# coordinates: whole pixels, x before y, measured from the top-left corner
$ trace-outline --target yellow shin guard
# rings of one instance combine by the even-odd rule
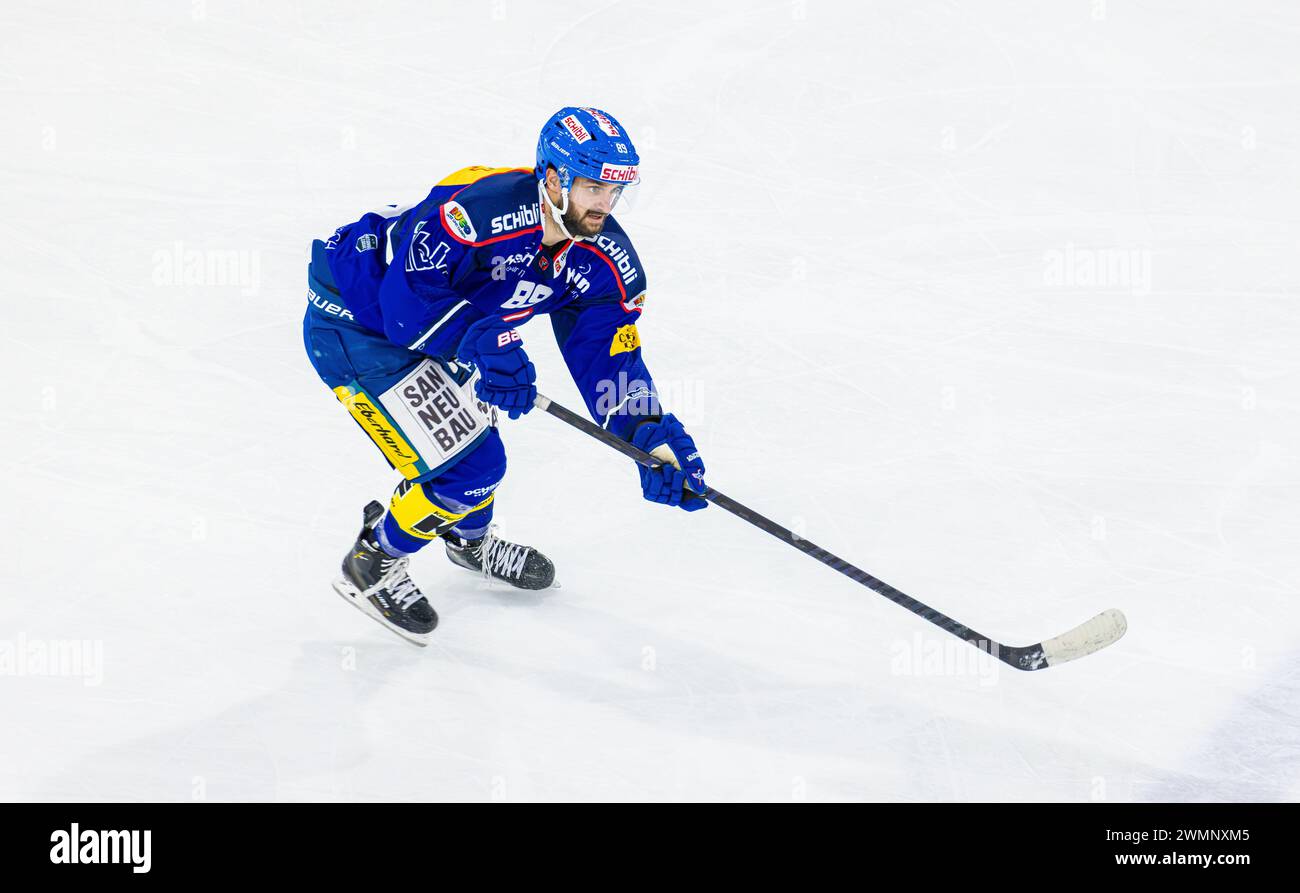
[[[391,499],[389,509],[392,516],[402,530],[413,537],[424,540],[432,540],[445,533],[470,514],[483,508],[493,502],[494,496],[490,495],[480,503],[462,512],[453,511],[434,502],[419,484],[404,480],[398,484]]]

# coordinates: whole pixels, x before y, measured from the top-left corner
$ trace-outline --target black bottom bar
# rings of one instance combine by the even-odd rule
[[[496,804],[473,805],[11,804],[0,807],[0,850],[7,883],[36,874],[43,880],[145,882],[146,878],[216,882],[277,878],[338,886],[353,881],[374,885],[408,878],[424,885],[527,883],[531,886],[599,882],[603,888],[657,882],[697,886],[701,875],[721,876],[732,882],[755,876],[770,886],[783,876],[803,889],[819,889],[849,870],[859,881],[914,885],[919,889],[961,890],[1097,877],[1178,882],[1191,873],[1229,885],[1254,869],[1286,870],[1292,863],[1292,838],[1300,810],[1295,805],[1058,805],[1014,804],[706,806],[675,805],[555,807]],[[135,872],[128,848],[118,864],[56,863],[75,824],[85,855],[89,831],[149,831],[149,871]]]

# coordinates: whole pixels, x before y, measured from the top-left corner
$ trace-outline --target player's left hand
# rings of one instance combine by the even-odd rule
[[[631,443],[661,460],[665,464],[653,468],[639,467],[644,497],[649,501],[677,506],[689,512],[708,507],[708,501],[700,496],[708,490],[704,480],[705,468],[694,441],[674,415],[669,414],[658,420],[641,422],[632,433]]]
[[[510,419],[516,419],[532,410],[537,394],[535,369],[524,350],[519,334],[513,329],[503,329],[501,323],[491,316],[470,325],[457,350],[457,358],[476,367],[481,374],[475,386],[476,395],[482,400],[506,411]]]

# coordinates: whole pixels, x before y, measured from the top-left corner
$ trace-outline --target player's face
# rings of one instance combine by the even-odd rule
[[[579,176],[574,178],[570,188],[568,209],[564,215],[565,226],[573,235],[590,236],[598,235],[603,229],[605,222],[622,194],[623,186],[594,180]]]

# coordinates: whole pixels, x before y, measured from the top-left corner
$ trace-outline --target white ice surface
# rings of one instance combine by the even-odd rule
[[[1295,800],[1300,794],[1300,434],[1299,7],[1289,2],[833,3],[575,3],[195,2],[7,4],[0,18],[0,269],[3,273],[3,597],[0,601],[0,799],[298,800],[449,799]],[[1015,645],[1050,637],[1110,606],[1128,614],[1129,635],[1109,650],[1043,673],[1016,674],[718,509],[690,515],[643,502],[628,462],[540,413],[503,425],[512,468],[497,502],[504,532],[553,556],[563,585],[541,596],[486,589],[431,548],[412,568],[443,617],[435,644],[421,652],[344,605],[327,585],[369,498],[385,498],[396,479],[309,368],[300,340],[307,244],[380,202],[418,200],[441,175],[467,164],[529,165],[541,121],[562,104],[596,104],[619,115],[642,149],[645,183],[626,224],[651,282],[641,334],[650,368],[701,446],[714,485],[978,630]],[[545,392],[576,408],[578,401],[544,319],[522,329]],[[84,639],[103,653],[99,676],[41,675],[33,649]],[[186,281],[167,266],[174,253],[239,260],[237,282]],[[1078,266],[1107,251],[1150,262],[1118,281],[1089,285]]]

